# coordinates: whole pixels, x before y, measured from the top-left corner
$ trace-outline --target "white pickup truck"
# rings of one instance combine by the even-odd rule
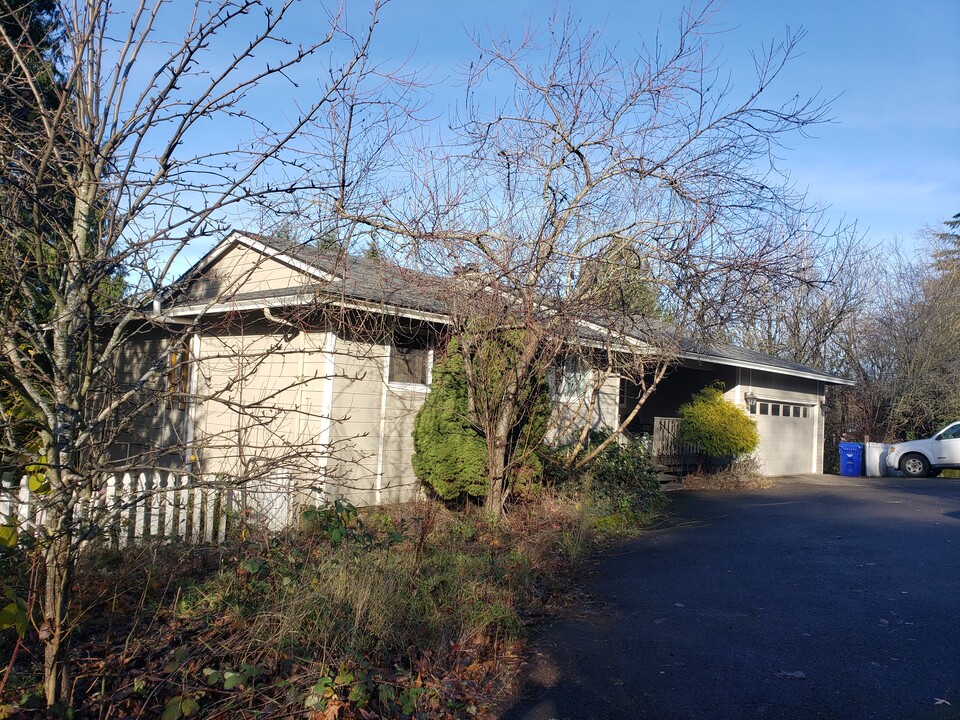
[[[886,460],[888,466],[901,471],[909,477],[933,477],[940,474],[943,469],[952,468],[960,468],[960,422],[953,422],[930,438],[894,444],[889,449]]]

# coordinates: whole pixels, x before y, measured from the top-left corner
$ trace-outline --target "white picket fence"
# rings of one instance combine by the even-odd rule
[[[194,477],[173,471],[158,470],[136,474],[111,475],[94,491],[81,498],[75,511],[80,532],[92,530],[91,534],[121,546],[152,540],[195,542],[223,542],[233,527],[247,522],[271,529],[278,529],[295,521],[292,490],[284,477],[255,491],[234,486],[228,481],[198,483]],[[25,479],[19,483],[5,479],[0,488],[0,524],[14,524],[20,533],[30,535],[44,524],[43,499],[30,492]]]

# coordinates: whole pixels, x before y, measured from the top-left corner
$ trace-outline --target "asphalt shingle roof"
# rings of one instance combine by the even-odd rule
[[[231,235],[245,237],[332,277],[332,281],[311,283],[290,287],[238,293],[230,298],[230,302],[249,301],[280,301],[306,296],[331,296],[403,310],[440,315],[447,314],[451,292],[448,278],[402,267],[381,258],[360,257],[321,249],[311,243],[294,243],[253,233],[238,232]],[[829,382],[849,383],[845,379],[816,368],[733,345],[715,343],[705,346],[686,340],[680,340],[680,356],[699,361],[759,368],[780,374],[797,375]],[[658,331],[648,323],[632,326],[628,333],[638,340],[645,341]],[[604,334],[603,328],[585,326],[578,333],[586,339],[601,339]],[[185,285],[203,263],[203,259],[179,280],[177,285]],[[188,299],[175,300],[174,307],[190,304]]]

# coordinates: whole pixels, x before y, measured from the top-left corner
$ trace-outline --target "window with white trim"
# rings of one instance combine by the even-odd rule
[[[806,419],[810,417],[810,406],[790,403],[785,403],[766,401],[756,401],[748,405],[748,412],[752,415],[766,415],[779,417],[792,420],[797,419]]]
[[[548,374],[548,383],[551,393],[557,398],[582,398],[591,390],[594,379],[592,370],[581,358],[574,356],[568,356],[559,361]]]

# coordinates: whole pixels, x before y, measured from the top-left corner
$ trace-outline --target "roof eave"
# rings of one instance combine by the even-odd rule
[[[402,307],[397,305],[382,304],[344,298],[343,296],[325,297],[313,294],[297,297],[281,297],[219,302],[194,303],[167,309],[162,315],[169,318],[196,317],[243,311],[271,309],[283,307],[302,307],[310,305],[332,305],[345,309],[362,310],[412,319],[449,324],[450,318],[442,314]]]
[[[726,358],[692,352],[681,352],[680,357],[696,361],[754,370],[794,377],[799,377],[837,385],[854,386],[855,381],[826,373],[785,368],[767,364]]]

